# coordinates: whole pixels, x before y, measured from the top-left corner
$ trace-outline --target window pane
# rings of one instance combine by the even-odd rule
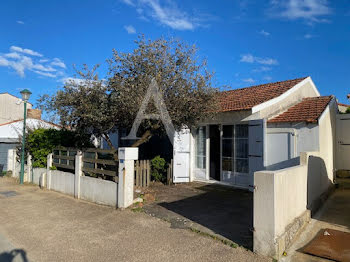
[[[222,161],[222,170],[225,171],[233,171],[232,163],[233,164],[232,158],[223,158]]]
[[[244,159],[236,159],[235,162],[235,166],[236,172],[243,173],[247,173],[249,172],[248,167],[248,160],[246,159],[242,160]]]
[[[234,140],[231,139],[223,139],[222,142],[222,156],[225,157],[230,157],[234,156],[232,154],[233,145],[232,141]]]
[[[204,157],[200,156],[197,156],[196,159],[196,167],[201,169],[205,169],[206,165],[206,159],[205,155]]]
[[[238,158],[248,158],[248,139],[236,139],[235,142],[235,157]]]
[[[248,125],[236,125],[235,128],[235,137],[238,138],[248,138]]]
[[[206,167],[206,163],[205,159],[206,153],[206,127],[199,127],[196,131],[196,167],[199,168],[205,169]]]
[[[224,125],[223,128],[223,137],[226,138],[232,138],[233,136],[233,126],[231,125]]]

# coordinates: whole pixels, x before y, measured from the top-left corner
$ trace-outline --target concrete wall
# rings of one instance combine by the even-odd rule
[[[117,197],[118,191],[117,193],[118,184],[114,182],[105,180],[82,176],[80,180],[80,198],[89,201],[96,203],[101,204],[112,206],[117,206]]]
[[[74,174],[57,170],[51,170],[51,189],[55,191],[62,192],[62,193],[74,196],[74,191],[75,185]]]
[[[4,93],[0,94],[0,124],[6,123],[15,120],[23,119],[24,112],[24,108],[23,103],[17,103],[20,99],[7,93]],[[32,108],[32,104],[28,103],[26,108],[30,109]]]
[[[306,215],[307,209],[307,183],[308,179],[307,174],[308,166],[304,163],[298,166],[274,171],[259,171],[254,174],[254,184],[257,188],[254,192],[254,251],[258,253],[273,257],[277,259],[281,256],[284,250],[289,246],[297,232],[307,222],[307,218],[304,223],[293,225],[300,218]],[[293,228],[291,232],[286,229]]]
[[[40,185],[40,179],[43,174],[46,173],[46,168],[33,168],[32,177],[30,180],[33,181],[31,182],[37,185]]]

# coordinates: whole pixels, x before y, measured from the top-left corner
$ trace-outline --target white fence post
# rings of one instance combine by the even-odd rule
[[[135,165],[134,161],[138,159],[138,148],[133,148],[130,147],[126,148],[118,148],[119,165],[119,169],[118,176],[119,174],[118,189],[118,200],[117,198],[119,208],[126,208],[133,204],[134,186],[134,165]]]
[[[13,149],[12,160],[12,176],[14,177],[18,176],[16,174],[16,161],[17,163],[16,149]]]
[[[74,194],[75,198],[80,198],[80,183],[81,179],[80,179],[82,175],[82,164],[83,166],[82,157],[82,152],[80,151],[78,151],[76,156],[75,157],[75,175],[74,182],[75,180],[74,189]]]
[[[46,171],[47,179],[47,188],[50,189],[51,189],[51,172],[52,162],[52,158],[53,154],[51,152],[49,155],[48,153],[47,160],[47,173]]]
[[[32,179],[32,156],[28,154],[27,159],[27,178],[24,180],[27,181],[28,183],[33,182]]]

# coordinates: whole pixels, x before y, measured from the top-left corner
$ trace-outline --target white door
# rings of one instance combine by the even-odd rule
[[[173,149],[173,183],[189,182],[190,180],[190,134],[190,129],[183,129],[179,132],[175,132],[174,142]]]
[[[261,120],[253,120],[249,122],[249,186],[253,186],[254,184],[254,172],[262,170],[264,170],[264,135],[266,124],[265,120],[263,119],[259,119]]]
[[[336,168],[339,170],[350,170],[350,114],[338,114],[336,120],[336,135],[337,143],[336,148],[337,146],[336,155]]]

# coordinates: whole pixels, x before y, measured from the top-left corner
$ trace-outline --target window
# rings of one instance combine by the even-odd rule
[[[227,171],[241,173],[249,173],[248,158],[248,125],[223,125],[222,150],[222,170]]]
[[[196,131],[196,144],[195,142],[196,150],[196,155],[195,153],[196,161],[196,168],[203,169],[207,168],[206,167],[206,127],[198,127]]]

